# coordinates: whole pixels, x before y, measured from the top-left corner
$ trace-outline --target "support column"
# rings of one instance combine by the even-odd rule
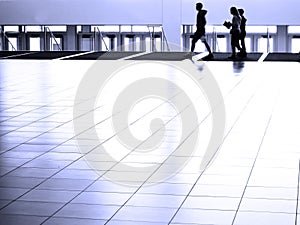
[[[84,51],[91,51],[93,48],[93,36],[91,30],[91,26],[89,25],[83,25],[81,26],[82,30],[81,32],[82,34],[80,40],[79,38],[80,44],[79,50]]]
[[[4,35],[3,37],[4,30],[4,26],[1,25],[0,28],[0,51],[3,51],[4,49]]]
[[[286,25],[278,25],[277,28],[277,36],[276,45],[277,49],[275,49],[275,51],[280,52],[287,52],[288,48],[288,26]]]
[[[75,25],[67,25],[66,36],[65,40],[64,38],[64,43],[65,49],[70,51],[74,51],[78,50],[77,45],[77,26]]]

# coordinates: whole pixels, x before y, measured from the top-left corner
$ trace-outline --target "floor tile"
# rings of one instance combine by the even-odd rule
[[[15,188],[32,188],[38,185],[44,181],[44,179],[40,178],[34,178],[20,177],[16,179],[16,177],[6,175],[0,178],[0,187]]]
[[[284,200],[264,199],[246,199],[244,198],[241,203],[240,210],[241,211],[256,211],[280,213],[295,213],[296,209],[296,205],[297,201],[295,200]]]
[[[224,211],[210,210],[190,209],[181,209],[172,221],[172,223],[179,223],[185,224],[183,223],[202,224],[210,224],[227,225],[232,223],[234,216],[235,212],[233,211]]]
[[[238,212],[234,225],[244,225],[253,224],[262,225],[269,224],[280,225],[284,224],[289,225],[294,225],[295,223],[295,214],[277,213],[257,212]]]
[[[88,170],[72,169],[65,169],[61,171],[60,172],[53,176],[53,178],[71,179],[80,179],[95,180],[99,178],[100,176],[96,171],[92,170]]]
[[[44,190],[57,190],[76,191],[80,191],[84,189],[94,181],[90,180],[86,180],[70,179],[56,179],[52,178],[48,180],[47,180],[37,187],[37,189]]]
[[[182,208],[200,209],[215,210],[236,210],[239,204],[240,198],[236,198],[218,197],[195,197],[189,196],[186,200],[182,206]]]
[[[135,194],[126,204],[126,205],[131,206],[158,207],[167,208],[179,208],[184,199],[184,196],[167,195],[149,194]]]
[[[236,65],[228,62],[207,62],[207,66],[214,76],[223,95],[226,113],[226,123],[224,140],[208,168],[201,174],[198,169],[209,142],[212,125],[206,98],[203,93],[197,90],[180,74],[171,72],[173,68],[160,71],[159,78],[170,79],[187,89],[178,93],[171,87],[163,87],[170,99],[156,100],[148,102],[141,101],[132,108],[122,132],[130,131],[133,136],[142,140],[150,135],[153,119],[157,118],[167,121],[164,133],[155,133],[141,145],[136,145],[126,150],[128,143],[120,143],[121,137],[114,136],[119,130],[111,126],[112,122],[120,118],[120,112],[111,115],[116,90],[122,90],[118,87],[105,91],[109,94],[96,107],[96,111],[83,112],[80,118],[87,119],[93,114],[98,137],[90,137],[91,132],[85,127],[80,128],[81,133],[74,133],[73,113],[74,98],[80,81],[92,62],[84,61],[21,61],[0,60],[0,209],[0,224],[18,224],[31,225],[40,224],[46,220],[45,224],[84,224],[140,224],[150,225],[167,224],[181,224],[222,225],[235,224],[277,224],[284,225],[295,224],[297,208],[300,141],[299,117],[300,107],[291,100],[300,95],[298,70],[300,64],[276,63],[260,63],[246,62],[237,70]],[[189,113],[191,105],[195,105],[200,124],[197,149],[192,156],[185,148],[196,133],[194,132],[178,146],[181,139],[183,117]],[[140,152],[139,148],[149,143],[155,137],[160,137],[163,142],[156,151]],[[117,85],[129,84],[135,75],[140,77],[144,71],[144,67],[140,70],[131,71],[129,76],[121,76]],[[186,101],[180,104],[178,113],[174,104],[170,108],[169,102],[179,103],[186,92],[193,103],[188,107]],[[159,166],[157,170],[140,175],[139,167]],[[117,161],[125,157],[122,161],[130,163],[131,167],[125,169]],[[179,171],[174,162],[188,162]],[[94,102],[89,97],[80,100],[80,104]],[[199,74],[199,80],[205,79],[204,74]],[[197,124],[193,123],[188,129],[196,128]],[[103,141],[112,136],[113,138],[98,146]],[[60,71],[70,71],[62,76]],[[81,149],[78,145],[77,137],[81,142]],[[163,178],[157,183],[157,177]],[[85,157],[82,152],[89,152]]]
[[[87,219],[106,220],[113,216],[116,211],[117,211],[118,207],[118,206],[98,205],[77,204],[68,204],[62,209],[57,213],[53,216],[56,218],[57,217],[76,218]]]
[[[32,190],[20,198],[20,200],[24,201],[28,201],[47,202],[66,203],[72,200],[75,196],[79,194],[79,191],[69,191],[71,190],[66,191],[48,190],[39,190],[35,189],[33,190]]]
[[[89,204],[108,205],[122,205],[129,199],[131,195],[130,194],[120,193],[115,193],[87,192],[83,192],[72,201],[71,203]]]
[[[139,221],[118,220],[111,220],[106,224],[111,225],[138,225],[142,223]],[[149,222],[143,221],[142,224],[145,225],[164,225],[167,223],[153,222]]]
[[[121,184],[114,183],[110,181],[102,180],[98,180],[90,186],[88,187],[86,191],[97,192],[117,193],[132,193],[136,191],[137,189],[137,187],[121,185]]]
[[[76,225],[104,225],[106,222],[106,220],[87,219],[73,218],[63,218],[53,217],[49,219],[44,223],[42,224],[47,225],[65,225],[69,224]]]
[[[37,202],[19,201],[15,201],[0,211],[0,214],[26,215],[39,216],[50,216],[63,206],[63,204],[61,203],[52,203],[46,202],[48,203]]]
[[[3,200],[13,200],[18,198],[29,190],[30,189],[13,188],[0,188],[0,199]]]
[[[125,206],[112,218],[115,220],[129,220],[145,222],[160,222],[167,223],[169,222],[176,211],[176,209],[168,208],[147,207],[139,207]],[[163,209],[163,214],[162,212]]]
[[[192,185],[191,184],[187,184],[163,183],[158,183],[160,184],[146,185],[142,186],[139,190],[138,193],[158,194],[175,195],[182,195],[184,196],[188,194],[192,187]]]
[[[20,215],[0,215],[1,220],[0,221],[0,225],[14,225],[18,224],[27,225],[40,225],[47,217],[36,216]]]
[[[272,187],[250,187],[252,186],[248,187],[247,186],[244,197],[247,198],[258,198],[273,199],[292,200],[296,200],[297,198],[297,189],[295,188]]]
[[[25,177],[42,178],[47,178],[58,172],[58,169],[39,168],[32,168],[20,167],[15,170],[9,173],[9,176],[20,177]]]
[[[11,201],[12,200],[0,200],[0,208],[3,208],[7,206]],[[0,217],[1,217],[1,216],[0,215]]]
[[[192,196],[197,196],[224,197],[239,197],[241,196],[243,192],[245,187],[243,186],[223,185],[196,185],[190,194]]]

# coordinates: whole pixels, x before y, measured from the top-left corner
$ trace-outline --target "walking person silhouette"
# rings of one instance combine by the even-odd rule
[[[229,22],[225,21],[223,25],[227,27],[229,30],[231,26],[231,28],[230,32],[231,36],[231,41],[232,55],[229,57],[227,58],[232,59],[236,59],[236,48],[241,51],[242,49],[239,44],[241,29],[240,30],[241,22],[241,18],[239,15],[239,13],[236,7],[232,7],[230,8],[230,12],[232,15],[232,22]]]
[[[246,24],[247,20],[244,15],[244,9],[240,8],[241,9],[238,9],[239,14],[241,18],[241,23],[240,28],[241,32],[240,35],[241,47],[242,49],[240,53],[237,54],[242,57],[246,57],[247,55],[246,47],[245,45],[246,29]]]
[[[192,38],[191,52],[187,55],[192,56],[197,42],[197,41],[201,39],[202,43],[204,43],[204,44],[206,48],[209,53],[209,55],[204,58],[209,59],[213,59],[214,56],[213,55],[211,51],[211,49],[207,42],[206,38],[205,27],[206,23],[206,19],[205,17],[207,13],[207,10],[203,10],[203,4],[199,2],[200,3],[196,3],[196,10],[198,11],[196,25],[197,29],[195,33],[191,36]]]

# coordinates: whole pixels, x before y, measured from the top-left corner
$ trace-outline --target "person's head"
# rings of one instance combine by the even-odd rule
[[[203,4],[199,2],[197,3],[196,4],[196,8],[199,12],[203,7]]]
[[[233,16],[234,15],[238,16],[239,15],[238,11],[236,7],[232,7],[230,8],[230,12]]]
[[[244,13],[244,9],[240,8],[241,9],[238,9],[239,14],[242,16]]]

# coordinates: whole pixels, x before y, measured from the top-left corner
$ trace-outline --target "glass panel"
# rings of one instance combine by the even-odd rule
[[[300,26],[288,26],[288,33],[295,34],[296,33],[300,33]]]
[[[30,51],[40,51],[40,37],[31,37],[30,40]]]
[[[57,31],[56,32],[60,31],[58,32],[66,32],[67,28],[66,30],[66,26],[48,26],[51,31],[53,32]]]
[[[267,52],[268,48],[268,43],[267,38],[262,37],[258,39],[258,52]],[[269,48],[270,52],[273,52],[273,38],[269,38]]]
[[[266,34],[269,28],[269,33],[277,33],[277,26],[246,26],[246,29],[247,33],[264,33]]]
[[[146,46],[146,52],[149,52],[151,49],[150,45],[151,43],[151,39],[148,37],[145,38]]]
[[[221,26],[206,26],[206,33],[213,33],[214,31],[218,33],[216,34],[223,33],[229,33],[229,29],[225,28],[227,27]]]
[[[8,50],[11,51],[17,50],[17,38],[15,37],[10,37],[8,38],[10,42],[8,45]]]
[[[121,32],[131,32],[132,28],[131,26],[121,26]]]
[[[223,37],[225,38],[217,38],[217,51],[220,52],[227,52],[227,38]]]
[[[136,51],[140,51],[140,40],[141,42],[140,37],[136,37],[136,44],[135,48],[136,46]]]
[[[107,48],[109,48],[109,38],[108,37],[104,37],[102,40],[101,52],[102,51],[107,51]]]
[[[291,43],[291,49],[292,53],[299,53],[300,51],[300,38],[292,38]]]
[[[43,31],[43,27],[41,26],[26,26],[25,29],[27,33],[29,31],[34,32],[38,32]]]
[[[149,31],[147,27],[148,26],[133,26],[132,28],[133,32],[148,32]]]
[[[62,38],[61,40],[61,38],[57,38],[53,39],[55,38],[50,38],[50,46],[52,47],[50,47],[52,51],[59,51],[61,47]],[[55,41],[56,39],[56,43]]]
[[[93,26],[91,27],[92,31],[94,31],[94,27],[98,27],[101,32],[119,32],[119,26],[111,26],[107,25],[109,26]]]
[[[4,26],[4,32],[18,32],[18,26]]]
[[[251,38],[250,37],[246,37],[245,40],[246,51],[249,52],[251,52],[252,47],[251,42]]]

